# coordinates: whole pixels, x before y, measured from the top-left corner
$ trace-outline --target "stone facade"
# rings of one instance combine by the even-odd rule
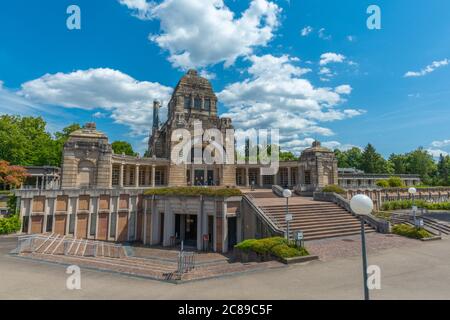
[[[78,238],[108,241],[139,241],[147,245],[157,245],[170,246],[178,244],[182,241],[197,248],[225,252],[246,234],[262,234],[249,216],[242,213],[242,202],[240,198],[166,197],[153,197],[144,195],[145,190],[164,186],[181,186],[200,185],[250,188],[271,188],[273,184],[312,192],[330,184],[337,184],[337,164],[332,151],[324,148],[317,142],[303,153],[299,161],[281,161],[276,175],[264,176],[261,164],[215,164],[175,163],[172,152],[180,141],[171,141],[175,129],[185,129],[194,137],[195,126],[200,123],[203,130],[215,129],[224,136],[227,130],[233,128],[231,119],[219,117],[217,113],[217,98],[208,80],[198,76],[197,71],[191,70],[178,82],[168,106],[168,119],[162,126],[159,121],[160,104],[156,100],[153,107],[154,119],[146,158],[114,154],[106,135],[98,131],[93,123],[86,124],[83,128],[72,133],[64,147],[60,188],[26,188],[16,191],[20,208],[24,233],[52,233]],[[248,216],[244,226],[242,216]],[[199,138],[204,149],[203,137]]]

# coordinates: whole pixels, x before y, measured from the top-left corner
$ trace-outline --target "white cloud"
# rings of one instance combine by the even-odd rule
[[[352,35],[348,35],[347,38],[347,39],[349,42],[353,42],[356,41],[356,37]]]
[[[217,75],[215,73],[209,72],[206,70],[201,70],[199,73],[200,76],[210,80],[216,79]]]
[[[446,59],[439,61],[435,61],[430,64],[420,71],[409,71],[403,76],[406,77],[421,77],[433,72],[437,69],[441,67],[446,66],[450,63],[450,59]]]
[[[253,56],[249,58],[251,65],[248,71],[249,77],[243,81],[230,84],[218,94],[219,100],[227,106],[229,110],[223,116],[231,117],[236,127],[243,130],[258,128],[280,128],[281,140],[283,144],[298,140],[303,141],[305,135],[314,134],[325,136],[333,135],[333,131],[320,125],[320,122],[327,122],[351,118],[362,114],[364,110],[349,109],[341,110],[337,107],[345,101],[339,93],[330,88],[316,88],[307,80],[300,77],[311,70],[296,66],[292,58],[286,55],[278,57],[270,55],[263,56]],[[350,93],[352,87],[346,85],[338,87],[338,91]]]
[[[95,118],[99,119],[106,118],[107,116],[107,114],[105,113],[99,112],[97,112],[92,115]]]
[[[440,141],[433,141],[431,145],[432,145],[432,147],[438,148],[447,147],[445,146],[450,146],[450,140],[444,140]]]
[[[312,31],[313,32],[314,29],[310,26],[308,26],[304,27],[301,31],[301,36],[305,37],[309,35]]]
[[[335,92],[339,94],[347,94],[345,95],[351,94],[352,90],[353,90],[351,86],[349,85],[343,85],[339,86],[335,88]]]
[[[127,6],[129,9],[133,11],[133,15],[140,19],[145,20],[151,19],[151,11],[152,5],[145,0],[119,0],[119,2],[123,5]]]
[[[150,35],[149,39],[155,43],[161,48],[169,52],[169,60],[174,67],[185,69],[192,68],[198,68],[225,62],[225,66],[233,65],[236,59],[240,57],[251,55],[255,47],[267,45],[274,35],[274,31],[279,25],[278,17],[281,10],[275,3],[267,0],[252,0],[248,8],[237,19],[234,12],[227,7],[222,0],[165,0],[160,3],[133,0],[121,0],[122,4],[133,10],[136,16],[147,19],[155,19],[160,21],[160,30],[158,34]]]
[[[426,150],[426,151],[430,154],[435,158],[439,158],[441,154],[442,155],[445,156],[449,155],[449,153],[440,149],[436,149],[430,148]]]
[[[337,149],[341,151],[347,151],[353,148],[358,148],[362,150],[362,148],[358,146],[350,144],[343,144],[337,141],[325,141],[327,142],[322,142],[322,144],[323,146],[332,150],[336,150]]]
[[[326,29],[325,28],[321,28],[320,30],[319,28],[318,34],[319,38],[323,39],[324,40],[331,40],[332,38],[332,36],[331,35],[327,35],[326,33]]]
[[[346,58],[344,55],[330,52],[329,52],[321,55],[320,65],[323,66],[324,66],[331,63],[342,63],[344,62]]]
[[[31,103],[42,105],[89,110],[102,109],[111,113],[111,117],[117,123],[129,126],[133,135],[142,135],[147,134],[152,122],[152,108],[153,100],[157,99],[167,103],[173,89],[157,83],[145,81],[141,82],[115,69],[97,69],[81,70],[70,73],[47,74],[40,78],[24,83],[18,93],[22,97]]]

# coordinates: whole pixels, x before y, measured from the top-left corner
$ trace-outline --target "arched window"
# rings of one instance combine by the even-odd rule
[[[204,102],[204,108],[206,111],[210,111],[211,109],[211,100],[209,99],[205,99]]]
[[[194,99],[194,108],[198,110],[200,110],[202,106],[202,99],[198,97]]]
[[[78,166],[78,170],[77,183],[78,187],[92,187],[94,184],[94,165],[92,162],[88,161],[81,161]]]
[[[189,97],[185,97],[184,100],[184,108],[186,109],[190,109],[191,107],[191,98]]]

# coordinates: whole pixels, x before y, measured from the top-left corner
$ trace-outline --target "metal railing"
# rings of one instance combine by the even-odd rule
[[[196,263],[195,258],[196,256],[194,252],[189,252],[181,251],[178,256],[178,263],[177,272],[180,274],[186,273],[194,269]]]
[[[332,202],[334,203],[356,216],[350,206],[350,202],[346,199],[340,195],[335,193],[314,192],[314,200],[319,201]],[[390,233],[390,225],[389,221],[384,220],[371,215],[364,216],[364,221],[374,228],[375,228],[377,232],[384,233]]]
[[[251,208],[253,212],[267,227],[271,233],[275,236],[279,236],[283,237],[285,235],[285,231],[275,224],[273,220],[260,208],[254,203],[248,195],[243,195],[243,199]]]

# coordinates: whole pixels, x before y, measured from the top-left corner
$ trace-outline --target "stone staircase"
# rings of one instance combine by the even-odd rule
[[[359,234],[361,229],[360,224],[360,220],[344,209],[334,203],[314,201],[306,201],[302,203],[289,204],[289,213],[293,215],[293,219],[290,223],[290,232],[291,237],[295,231],[302,231],[304,235],[305,240],[314,240],[337,237],[347,236]],[[281,229],[286,230],[286,208],[284,204],[265,205],[259,206],[270,219]],[[376,231],[371,227],[366,225],[364,230],[368,233]]]

